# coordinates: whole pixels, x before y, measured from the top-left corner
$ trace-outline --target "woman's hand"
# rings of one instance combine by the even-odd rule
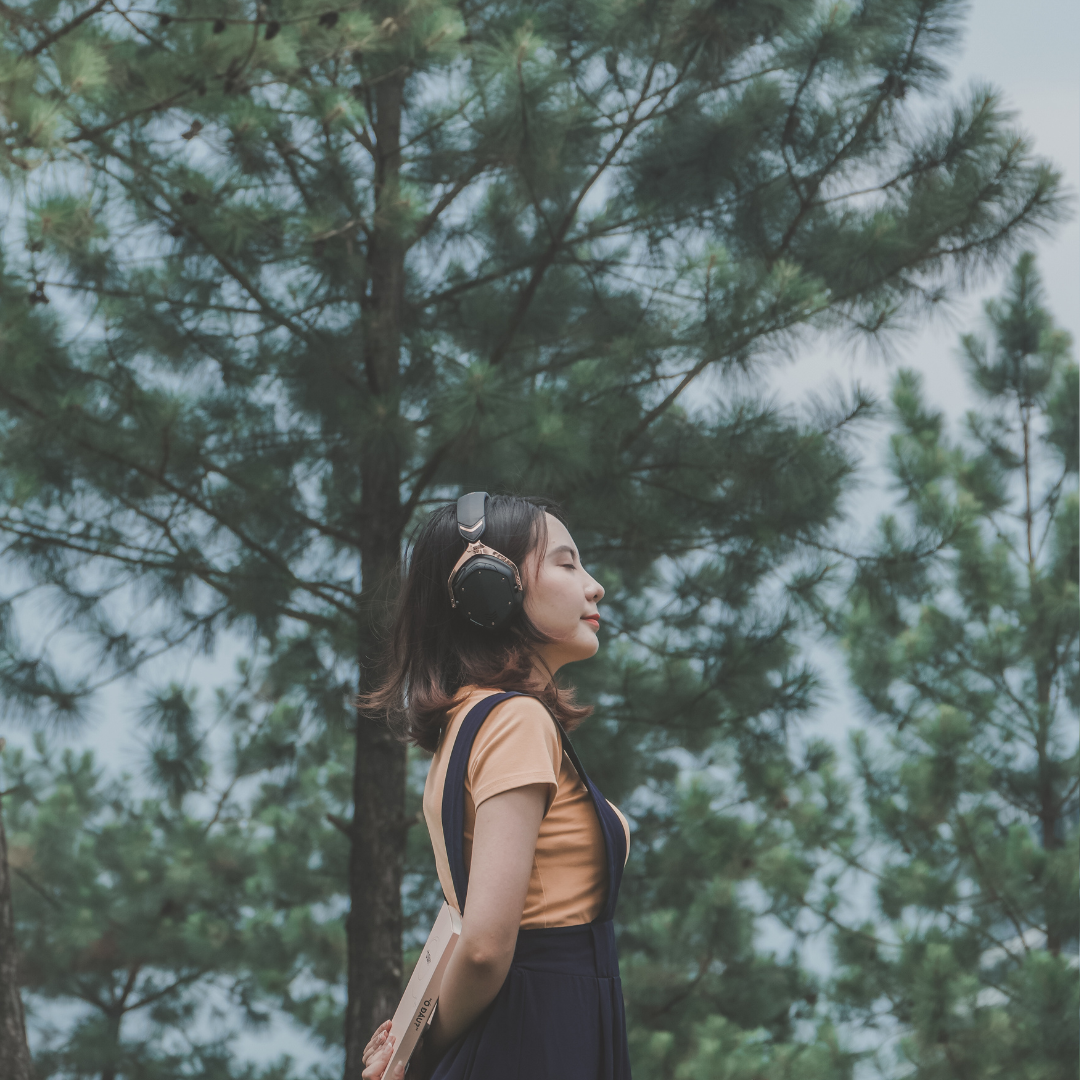
[[[395,1039],[390,1036],[391,1020],[388,1020],[378,1027],[363,1052],[362,1061],[365,1066],[361,1080],[401,1080],[404,1076],[404,1065],[400,1064],[396,1067],[393,1076],[383,1076],[394,1051]]]

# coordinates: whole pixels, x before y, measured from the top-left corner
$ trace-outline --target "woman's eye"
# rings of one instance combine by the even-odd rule
[[[565,568],[576,569],[576,568],[574,564],[560,564],[561,566]]]

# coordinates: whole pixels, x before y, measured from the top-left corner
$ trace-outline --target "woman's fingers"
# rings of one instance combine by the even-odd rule
[[[369,1064],[373,1056],[378,1049],[383,1046],[386,1040],[389,1036],[392,1021],[387,1020],[377,1028],[362,1054],[362,1061],[365,1066]]]
[[[362,1080],[400,1080],[404,1075],[404,1064],[399,1064],[392,1077],[385,1077],[384,1073],[392,1055],[397,1040],[392,1036],[387,1036],[377,1049],[373,1051],[370,1060],[365,1058],[366,1067],[362,1074]]]
[[[384,1075],[393,1054],[397,1039],[389,1034],[393,1021],[387,1020],[377,1028],[363,1052],[362,1059],[365,1068],[362,1074],[362,1080],[404,1080],[405,1063],[398,1063],[392,1075]]]
[[[368,1044],[370,1048],[377,1040],[381,1040],[390,1029],[392,1024],[392,1020],[386,1020],[376,1028],[371,1039]]]
[[[365,1066],[370,1063],[372,1058],[385,1041],[386,1037],[386,1032],[373,1037],[363,1052],[362,1057],[362,1061]]]

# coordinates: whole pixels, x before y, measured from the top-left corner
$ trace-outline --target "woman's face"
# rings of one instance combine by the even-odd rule
[[[528,555],[522,568],[526,588],[524,600],[525,612],[539,630],[552,639],[553,643],[539,646],[538,651],[553,673],[564,664],[593,656],[599,648],[598,634],[599,618],[597,606],[604,593],[603,587],[583,569],[575,543],[563,523],[551,515],[545,514],[548,536],[546,551],[535,550]]]

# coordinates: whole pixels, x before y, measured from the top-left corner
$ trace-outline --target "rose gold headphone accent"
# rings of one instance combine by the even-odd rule
[[[457,561],[448,579],[447,584],[452,607],[456,608],[457,602],[453,592],[452,584],[454,577],[463,564],[475,555],[481,554],[493,557],[504,563],[513,570],[515,580],[518,590],[522,590],[521,578],[517,567],[513,562],[500,553],[478,541],[474,541],[468,545]]]

